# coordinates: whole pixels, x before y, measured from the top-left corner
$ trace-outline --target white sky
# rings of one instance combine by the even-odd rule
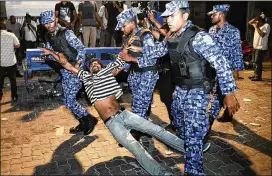
[[[39,16],[42,11],[51,9],[54,10],[56,2],[57,3],[61,1],[6,1],[6,5],[7,17],[9,18],[10,15],[19,16],[25,16],[27,11],[32,16]],[[76,10],[77,8],[77,7],[80,2],[81,1],[71,1],[74,3]]]

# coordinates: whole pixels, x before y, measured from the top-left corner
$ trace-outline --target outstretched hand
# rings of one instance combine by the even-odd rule
[[[52,51],[46,48],[37,48],[43,51],[44,53],[41,55],[48,55],[52,53]]]

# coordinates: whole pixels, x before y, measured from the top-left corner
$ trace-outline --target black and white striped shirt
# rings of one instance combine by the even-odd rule
[[[96,74],[91,73],[87,71],[80,70],[78,73],[77,77],[81,80],[82,80],[85,87],[85,90],[88,96],[91,103],[92,104],[96,101],[105,99],[110,96],[114,95],[117,100],[123,93],[121,87],[120,87],[112,73],[114,69],[122,67],[125,63],[125,62],[118,59],[116,59],[116,61],[112,63],[109,63],[106,68],[104,68],[101,70]]]

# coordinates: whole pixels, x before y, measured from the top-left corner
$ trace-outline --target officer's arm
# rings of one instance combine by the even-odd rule
[[[163,56],[168,52],[166,43],[162,41],[163,42],[155,41],[152,35],[150,34],[146,34],[144,38],[142,51],[144,59],[143,60],[153,59],[155,58],[159,58]]]
[[[231,50],[230,51],[230,55],[232,62],[232,70],[243,70],[244,68],[243,58],[242,51],[241,41],[240,37],[240,33],[238,29],[236,30],[235,30],[230,34],[232,34],[231,39],[232,39],[231,41],[233,42],[231,46],[233,46]]]
[[[210,35],[205,32],[199,32],[195,37],[195,38],[192,44],[195,51],[206,59],[216,71],[216,74],[219,81],[219,85],[223,95],[229,94],[234,92],[237,89],[236,84],[233,77],[232,72],[228,63],[226,59],[222,54],[219,47],[216,44],[212,39]]]
[[[77,50],[78,54],[76,58],[75,58],[78,63],[80,63],[84,58],[85,53],[84,46],[81,41],[77,38],[72,30],[67,30],[65,34],[66,38],[67,41],[69,45]]]

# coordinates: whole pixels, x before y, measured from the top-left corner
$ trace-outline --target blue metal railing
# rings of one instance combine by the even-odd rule
[[[48,65],[44,60],[40,59],[40,56],[43,52],[39,49],[27,49],[26,52],[26,67],[24,71],[24,78],[26,87],[28,88],[28,81],[29,77],[33,74],[33,71],[49,71],[54,69]],[[115,61],[116,56],[121,50],[121,48],[119,47],[101,47],[99,48],[85,48],[86,58],[89,56],[101,59],[102,63],[105,65],[114,61]]]

